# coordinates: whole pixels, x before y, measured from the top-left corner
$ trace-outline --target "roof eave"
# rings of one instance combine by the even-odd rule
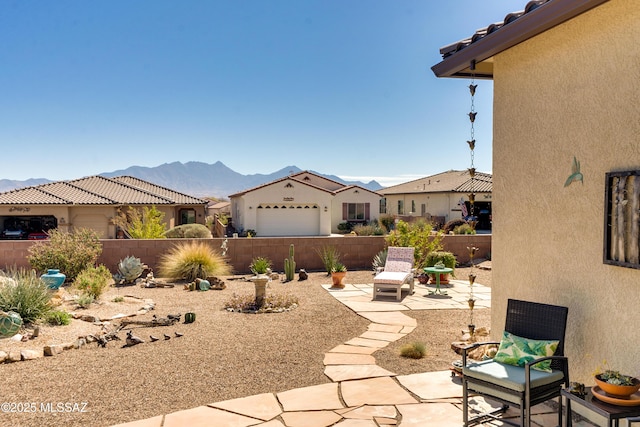
[[[493,64],[483,62],[495,55],[508,49],[526,40],[544,32],[610,0],[564,0],[562,1],[551,1],[527,13],[510,23],[474,42],[446,58],[431,68],[437,77],[482,78],[493,79]],[[470,70],[473,63],[477,69]]]

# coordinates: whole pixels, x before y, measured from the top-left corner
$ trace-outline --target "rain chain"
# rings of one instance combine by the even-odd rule
[[[471,161],[468,171],[471,179],[470,184],[471,190],[469,196],[469,214],[472,218],[471,225],[475,228],[476,223],[473,219],[475,198],[474,185],[475,170],[474,163],[475,138],[474,133],[474,124],[477,112],[475,111],[474,100],[477,84],[474,84],[474,76],[472,73],[472,80],[469,89],[471,97],[471,107],[468,115],[471,123],[470,140],[467,141],[470,151],[470,157]],[[469,252],[471,267],[468,277],[469,283],[469,296],[468,303],[470,310],[470,318],[468,326],[468,331],[472,340],[474,339],[475,327],[473,316],[473,312],[475,301],[473,291],[473,287],[476,277],[474,270],[474,257],[478,248],[472,246],[467,248]],[[475,69],[475,61],[471,66],[471,70]]]

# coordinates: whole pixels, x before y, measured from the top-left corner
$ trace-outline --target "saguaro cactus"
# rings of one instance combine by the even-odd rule
[[[284,268],[286,277],[286,281],[293,281],[296,269],[296,264],[294,258],[294,245],[291,243],[289,251],[289,257],[284,259]]]

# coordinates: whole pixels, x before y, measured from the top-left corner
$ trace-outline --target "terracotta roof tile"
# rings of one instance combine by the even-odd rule
[[[0,193],[0,204],[17,204],[98,205],[102,204],[142,205],[207,204],[205,200],[193,197],[131,177],[125,177],[121,180],[99,176],[91,176],[75,180],[54,182]]]
[[[471,192],[471,179],[468,170],[452,170],[389,187],[379,190],[378,193],[383,195],[398,194],[425,193],[450,192]],[[475,192],[492,192],[492,175],[486,173],[476,172],[473,182],[473,187]]]

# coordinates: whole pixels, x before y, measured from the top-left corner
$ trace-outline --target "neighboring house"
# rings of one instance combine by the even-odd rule
[[[164,214],[164,219],[167,229],[179,225],[189,223],[199,223],[204,224],[207,201],[168,189],[137,178],[126,176],[111,178],[99,176],[91,176],[75,180],[54,182],[0,193],[0,226],[3,232],[19,230],[23,233],[4,238],[35,238],[44,237],[42,232],[53,228],[68,231],[74,228],[87,228],[95,230],[101,238],[115,238],[117,230],[112,221],[121,208],[125,213],[129,207],[154,207]]]
[[[632,230],[638,228],[639,196],[629,183],[639,184],[637,174],[640,164],[640,10],[637,0],[540,0],[527,3],[524,11],[507,15],[505,20],[478,31],[471,37],[441,49],[443,60],[431,68],[437,77],[492,78],[493,85],[477,81],[476,97],[481,97],[485,88],[493,88],[493,209],[495,213],[492,236],[492,336],[498,339],[504,324],[507,299],[514,298],[563,305],[569,308],[566,355],[570,358],[571,380],[593,385],[592,372],[605,358],[611,368],[633,375],[640,373],[640,364],[636,345],[639,335],[635,325],[640,324],[640,276],[637,233],[632,239],[622,226],[616,231],[627,238],[622,248],[635,249],[635,259],[611,259],[611,239],[614,216],[631,219],[623,222]],[[620,185],[624,180],[609,179],[608,172],[629,172],[628,186]],[[492,142],[477,140],[476,146]],[[462,87],[470,81],[460,81]]]
[[[378,218],[380,196],[372,191],[356,185],[346,185],[326,178],[308,171],[304,171],[228,196],[230,197],[233,226],[239,231],[255,230],[258,236],[323,236],[338,232],[338,224],[345,222],[362,223]]]
[[[449,220],[473,216],[478,220],[477,229],[487,230],[491,229],[491,213],[492,179],[491,174],[476,172],[473,182],[467,170],[461,171],[452,170],[385,188],[377,192],[384,197],[385,213],[401,217],[420,217],[432,220],[442,225]],[[475,194],[474,212],[470,212],[469,194]]]

